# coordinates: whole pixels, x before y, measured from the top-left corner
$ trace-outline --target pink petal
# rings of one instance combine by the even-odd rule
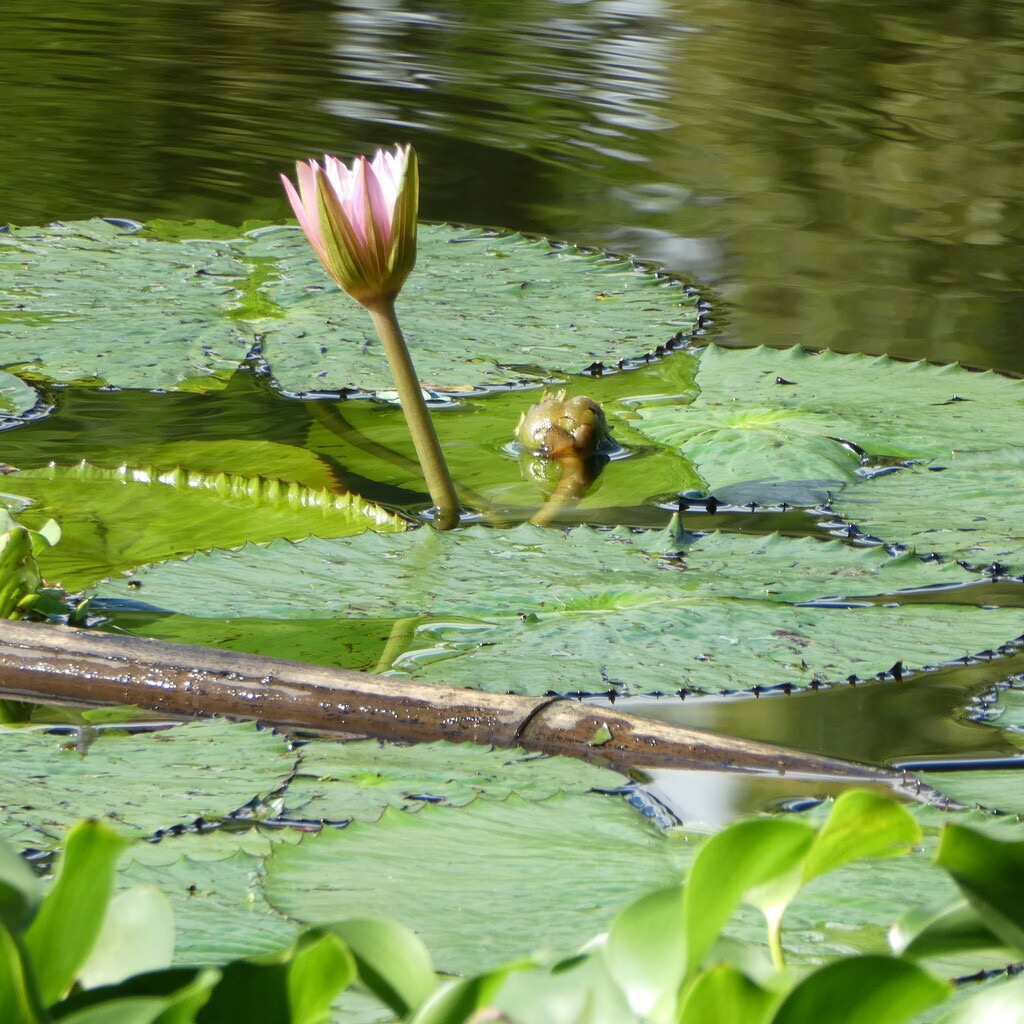
[[[288,198],[294,212],[306,236],[318,254],[324,253],[324,249],[316,199],[315,170],[303,163],[298,163],[296,166],[301,196],[287,177],[282,174],[281,178]]]
[[[347,205],[352,191],[353,175],[347,165],[337,158],[325,155],[324,160],[324,173],[332,190],[342,205]]]
[[[394,202],[397,193],[391,194],[391,187],[386,176],[383,182],[376,168],[370,165],[369,171],[366,175],[366,187],[369,201],[370,217],[380,233],[383,242],[386,247],[390,240]]]
[[[348,196],[343,198],[343,207],[353,227],[354,231],[362,246],[366,246],[369,228],[367,209],[367,175],[368,163],[365,157],[361,156],[354,161],[351,169],[350,188]]]

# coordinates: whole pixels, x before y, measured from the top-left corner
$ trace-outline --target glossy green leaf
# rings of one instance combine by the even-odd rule
[[[61,1021],[71,1020],[94,1024],[106,1024],[107,1020],[118,1021],[117,1011],[123,1010],[128,1020],[134,1019],[131,1014],[138,1013],[143,1020],[150,1020],[155,1024],[193,1024],[199,1012],[209,999],[221,977],[221,971],[209,968],[200,970],[190,969],[161,970],[128,978],[116,985],[76,991],[60,1005]]]
[[[1024,841],[1008,842],[992,838],[979,831],[951,823],[943,832],[936,863],[950,873],[985,926],[1001,938],[1003,942],[1019,951],[1024,951]]]
[[[402,530],[403,521],[351,494],[310,490],[299,483],[224,473],[210,474],[180,468],[164,471],[146,467],[100,468],[82,463],[76,466],[23,471],[5,479],[6,501],[32,501],[32,516],[58,518],[62,528],[61,543],[40,556],[40,568],[47,578],[72,590],[139,565],[214,547],[230,547],[277,538],[298,539],[309,536],[349,536],[368,530]]]
[[[0,507],[0,618],[22,619],[34,602],[42,582],[36,557],[52,543],[56,543],[59,533],[49,521],[42,525],[39,532],[32,531],[14,520],[6,510]]]
[[[0,1019],[11,1024],[46,1024],[46,1014],[31,966],[23,947],[1,919],[0,921]]]
[[[698,974],[682,993],[678,1013],[675,1019],[676,1024],[706,1024],[712,1020],[717,1024],[761,1024],[769,1019],[773,1009],[780,1000],[779,994],[764,989],[731,964],[720,964]]]
[[[159,1024],[168,1006],[168,1000],[158,997],[127,997],[107,1001],[72,1013],[61,1018],[62,1024]]]
[[[906,912],[894,923],[890,933],[890,943],[895,953],[914,959],[961,953],[966,950],[993,949],[1004,945],[1001,939],[986,927],[978,913],[966,900],[956,900],[937,909],[933,907],[919,907]]]
[[[20,856],[6,843],[0,841],[0,923],[14,934],[19,934],[28,923],[42,896],[41,885],[37,877],[24,859]]]
[[[115,984],[133,975],[162,969],[171,965],[174,952],[175,923],[172,908],[167,896],[154,886],[137,886],[117,894],[108,904],[102,926],[87,960],[79,971],[78,982],[86,989]]]
[[[520,693],[573,692],[717,691],[821,679],[870,678],[902,660],[905,670],[960,658],[983,645],[998,646],[1021,631],[1016,609],[899,604],[899,589],[971,580],[964,570],[829,541],[713,534],[688,540],[672,530],[645,536],[580,528],[566,534],[527,525],[504,531],[473,529],[449,536],[422,529],[402,535],[367,534],[342,543],[311,539],[296,545],[280,541],[148,568],[137,574],[138,596],[121,580],[101,585],[97,607],[117,618],[118,601],[146,602],[153,614],[178,610],[197,617],[284,620],[308,618],[311,592],[321,620],[351,614],[406,620],[423,616],[390,661],[391,671],[426,680]],[[792,607],[787,603],[848,596],[854,606]],[[326,644],[315,661],[347,667],[344,650]],[[875,607],[856,598],[881,592],[894,607]],[[657,552],[683,546],[683,558],[660,558]],[[174,622],[163,620],[160,634],[171,639]],[[314,651],[315,620],[303,649]]]
[[[622,910],[611,922],[603,951],[607,971],[627,997],[630,1007],[639,1016],[663,1020],[674,1008],[680,985],[686,970],[686,938],[683,909],[684,888],[680,884],[648,893]]]
[[[622,992],[612,979],[598,950],[554,964],[549,970],[524,968],[509,974],[494,1000],[512,1021],[528,1021],[532,1024],[640,1024],[640,1018],[633,1014]]]
[[[518,969],[517,965],[509,965],[472,977],[447,980],[437,987],[408,1018],[409,1024],[456,1024],[460,1022],[470,1022],[476,1013],[492,1006],[498,992],[508,976]]]
[[[820,968],[803,979],[785,999],[771,1018],[772,1024],[802,1024],[826,1020],[833,1024],[900,1024],[947,999],[951,991],[949,983],[930,974],[910,962],[881,956],[863,956],[839,960]]]
[[[258,1020],[263,1024],[320,1024],[327,1019],[327,1013],[333,1001],[354,980],[356,973],[353,957],[341,939],[332,933],[313,929],[302,934],[292,948],[255,960],[235,960],[222,969],[220,981],[196,1017],[198,1024],[219,1024],[226,1020]]]
[[[97,219],[42,228],[14,228],[0,240],[0,269],[5,277],[3,296],[20,307],[0,344],[1,363],[31,364],[32,373],[52,379],[148,388],[214,388],[222,385],[257,342],[279,385],[290,393],[359,387],[370,391],[393,387],[384,357],[364,311],[331,285],[298,228],[262,228],[231,239],[161,238],[158,232],[134,233]],[[416,270],[403,290],[399,309],[422,381],[441,387],[499,384],[522,379],[543,380],[554,370],[579,371],[597,360],[611,364],[645,354],[697,326],[696,296],[682,285],[624,260],[517,236],[439,226],[421,226]],[[132,281],[131,316],[124,315],[124,282]]]
[[[706,841],[687,874],[683,903],[686,944],[686,972],[689,976],[698,969],[725,925],[748,890],[786,877],[799,869],[813,840],[814,832],[808,826],[798,821],[779,819],[755,819],[739,823]]]
[[[289,1024],[320,1024],[327,1019],[328,1012],[336,997],[355,980],[357,973],[355,959],[343,940],[336,933],[314,931],[305,934],[299,942],[289,962],[286,981],[289,1012]]]
[[[922,838],[921,828],[907,807],[890,798],[868,790],[849,790],[837,798],[825,823],[818,831],[803,861],[801,875],[803,883],[857,859],[890,857],[906,854],[912,846],[919,844]]]
[[[349,919],[324,926],[344,941],[352,955],[360,984],[371,992],[397,1016],[404,1017],[421,1004],[438,985],[428,949],[413,931],[392,920],[366,917]]]
[[[42,1001],[49,1007],[67,993],[90,954],[99,933],[113,889],[116,863],[126,841],[104,823],[84,820],[68,833],[59,874],[25,933],[24,944],[34,969]]]

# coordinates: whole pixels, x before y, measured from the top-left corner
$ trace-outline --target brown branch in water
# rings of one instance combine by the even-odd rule
[[[607,764],[619,770],[654,768],[718,769],[779,774],[792,772],[900,786],[913,796],[916,781],[894,771],[643,719],[610,709],[562,699],[501,695],[468,689],[416,683],[347,670],[53,625],[0,620],[0,693],[9,698],[96,706],[130,704],[175,716],[212,715],[258,720],[280,728],[418,742],[446,740],[529,750]]]

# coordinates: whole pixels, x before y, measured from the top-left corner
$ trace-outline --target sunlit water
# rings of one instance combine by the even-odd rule
[[[102,215],[136,218],[207,218],[231,224],[288,215],[276,175],[297,159],[327,151],[348,155],[400,139],[413,141],[420,154],[426,219],[509,226],[628,251],[697,281],[714,302],[714,337],[723,344],[828,347],[1024,372],[1024,175],[1024,7],[1010,0],[972,0],[946,8],[929,2],[766,2],[762,0],[522,0],[419,3],[412,0],[255,0],[221,5],[192,0],[84,0],[40,6],[35,0],[8,0],[0,16],[0,91],[4,110],[0,165],[0,221],[24,224]],[[980,669],[921,705],[922,689],[869,686],[842,696],[834,692],[784,698],[662,703],[648,710],[662,717],[867,760],[992,748],[994,733],[956,721],[963,699],[989,682]],[[162,431],[187,418],[192,435],[229,431],[254,418],[290,442],[302,427],[273,396],[250,395],[236,408],[193,396],[159,396]],[[62,416],[36,428],[39,437],[85,457],[112,408],[102,395],[64,400]]]

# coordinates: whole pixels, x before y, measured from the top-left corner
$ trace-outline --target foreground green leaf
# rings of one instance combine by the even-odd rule
[[[1024,952],[1024,841],[1008,842],[991,838],[976,830],[953,824],[944,829],[936,863],[950,873],[986,927],[1000,937],[1006,945]]]
[[[124,839],[107,826],[97,821],[84,821],[75,826],[68,835],[58,877],[43,901],[24,937],[25,948],[32,962],[42,1001],[48,1007],[65,995],[85,963],[99,934],[109,899],[112,895],[117,860],[125,843]]]
[[[785,999],[771,1019],[772,1024],[804,1024],[808,1022],[826,1020],[834,1024],[901,1024],[947,999],[951,991],[951,985],[909,962],[882,956],[866,956],[839,960],[822,967],[802,980]]]
[[[699,974],[682,994],[676,1024],[706,1024],[712,1020],[719,1024],[760,1024],[770,1018],[773,1009],[780,999],[779,994],[763,989],[731,964],[720,964]]]
[[[703,846],[688,873],[683,902],[683,912],[686,941],[686,973],[691,976],[700,966],[738,905],[749,890],[786,877],[799,868],[814,838],[813,830],[799,821],[759,819],[739,823],[711,838]]]
[[[399,1017],[406,1017],[432,993],[438,984],[428,950],[413,931],[384,917],[348,918],[326,927],[346,944],[352,955],[359,982]]]

